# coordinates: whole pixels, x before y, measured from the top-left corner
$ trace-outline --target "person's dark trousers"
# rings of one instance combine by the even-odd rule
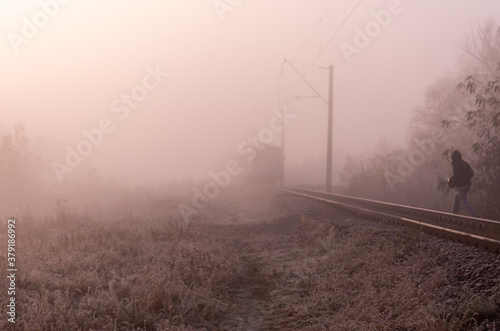
[[[470,214],[474,217],[478,217],[477,213],[475,211],[469,203],[467,199],[467,194],[470,189],[470,185],[468,185],[464,186],[456,187],[457,192],[455,193],[452,209],[452,213],[457,214],[460,202],[466,207]]]

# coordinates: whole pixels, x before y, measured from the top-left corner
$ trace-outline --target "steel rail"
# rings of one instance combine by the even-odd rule
[[[411,215],[434,219],[440,221],[444,221],[455,224],[469,226],[483,230],[496,227],[500,227],[500,222],[498,221],[478,218],[431,210],[422,208],[390,203],[367,199],[319,191],[293,188],[286,188],[286,189],[307,194],[315,195],[319,195],[327,198],[331,197],[357,203],[360,203],[364,205],[371,205],[388,210],[399,212]]]
[[[394,215],[351,204],[345,202],[345,200],[349,200],[353,202],[364,203],[370,206],[382,206],[387,207],[391,211],[405,212],[409,214],[415,213],[421,216],[442,220],[443,217],[452,224],[468,225],[474,227],[479,227],[483,230],[492,225],[499,225],[500,222],[435,211],[419,208],[376,201],[317,191],[287,188],[278,188],[278,190],[331,205],[361,217],[379,221],[388,221],[393,224],[408,226],[419,230],[423,232],[435,235],[441,238],[452,240],[468,245],[485,249],[492,252],[500,253],[500,241],[495,239],[489,238],[428,223],[401,216]]]

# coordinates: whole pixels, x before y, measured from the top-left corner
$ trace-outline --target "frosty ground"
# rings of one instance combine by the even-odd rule
[[[376,330],[500,330],[500,256],[485,251],[432,237],[414,230],[363,220],[330,207],[265,188],[236,187],[228,189],[185,228],[173,211],[162,217],[142,217],[133,214],[110,221],[104,221],[61,210],[52,217],[42,220],[34,218],[20,220],[18,243],[19,262],[16,328],[35,330]],[[3,315],[0,327],[6,330],[15,329]],[[5,290],[8,286],[5,276],[0,284]],[[6,291],[2,291],[2,302],[6,304]]]

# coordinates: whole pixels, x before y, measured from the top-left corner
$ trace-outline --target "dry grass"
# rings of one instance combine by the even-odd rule
[[[293,260],[279,261],[275,268],[282,271],[275,278],[277,304],[283,312],[296,316],[293,328],[312,330],[470,330],[478,329],[495,330],[500,329],[500,264],[488,269],[489,274],[477,272],[457,286],[455,277],[458,271],[452,269],[449,263],[443,263],[443,253],[435,250],[434,243],[441,241],[409,229],[377,224],[354,219],[348,215],[341,216],[332,222],[331,217],[325,217],[317,212],[312,213],[329,222],[306,221],[312,217],[302,217],[302,222],[305,227],[300,233],[303,238],[291,246],[299,248]],[[469,288],[467,282],[473,283],[481,280],[484,275],[496,281],[480,288]],[[478,252],[494,263],[500,260],[495,255]],[[446,244],[466,251],[474,249],[452,243]],[[463,257],[457,254],[455,263],[465,263]],[[496,320],[495,324],[486,320]]]
[[[228,311],[228,305],[222,301],[229,287],[238,274],[239,262],[235,254],[211,240],[202,225],[182,229],[164,220],[151,221],[135,220],[124,220],[113,223],[96,222],[88,219],[83,223],[60,214],[52,219],[41,222],[19,222],[17,245],[19,267],[17,283],[18,316],[15,324],[26,330],[138,330],[171,329],[187,330],[196,327],[208,326],[219,323]],[[8,330],[12,325],[3,320],[0,329]],[[2,278],[2,287],[6,288],[7,283]]]
[[[95,221],[61,205],[54,216],[43,221],[27,217],[18,222],[17,328],[27,330],[289,330],[499,330],[500,283],[483,278],[488,272],[500,277],[500,260],[492,255],[479,255],[491,260],[489,265],[480,261],[477,268],[464,267],[476,252],[459,244],[446,243],[411,230],[368,222],[337,211],[287,196],[274,197],[253,213],[259,201],[241,202],[233,194],[229,200],[221,200],[205,214],[213,221],[220,214],[221,224],[196,223],[181,229],[173,219],[138,219],[133,217],[113,222]],[[1,319],[0,330],[14,329],[11,324]],[[6,277],[0,279],[0,287],[7,289]],[[6,305],[5,290],[1,291],[1,304]],[[255,199],[269,195],[243,195]],[[2,256],[0,260],[4,266],[7,258]]]

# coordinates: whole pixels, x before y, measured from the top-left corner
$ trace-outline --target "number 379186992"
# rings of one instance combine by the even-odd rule
[[[9,268],[15,268],[15,261],[16,263],[15,254],[15,247],[16,239],[15,228],[15,224],[16,220],[14,219],[9,219],[8,222],[8,262]]]

